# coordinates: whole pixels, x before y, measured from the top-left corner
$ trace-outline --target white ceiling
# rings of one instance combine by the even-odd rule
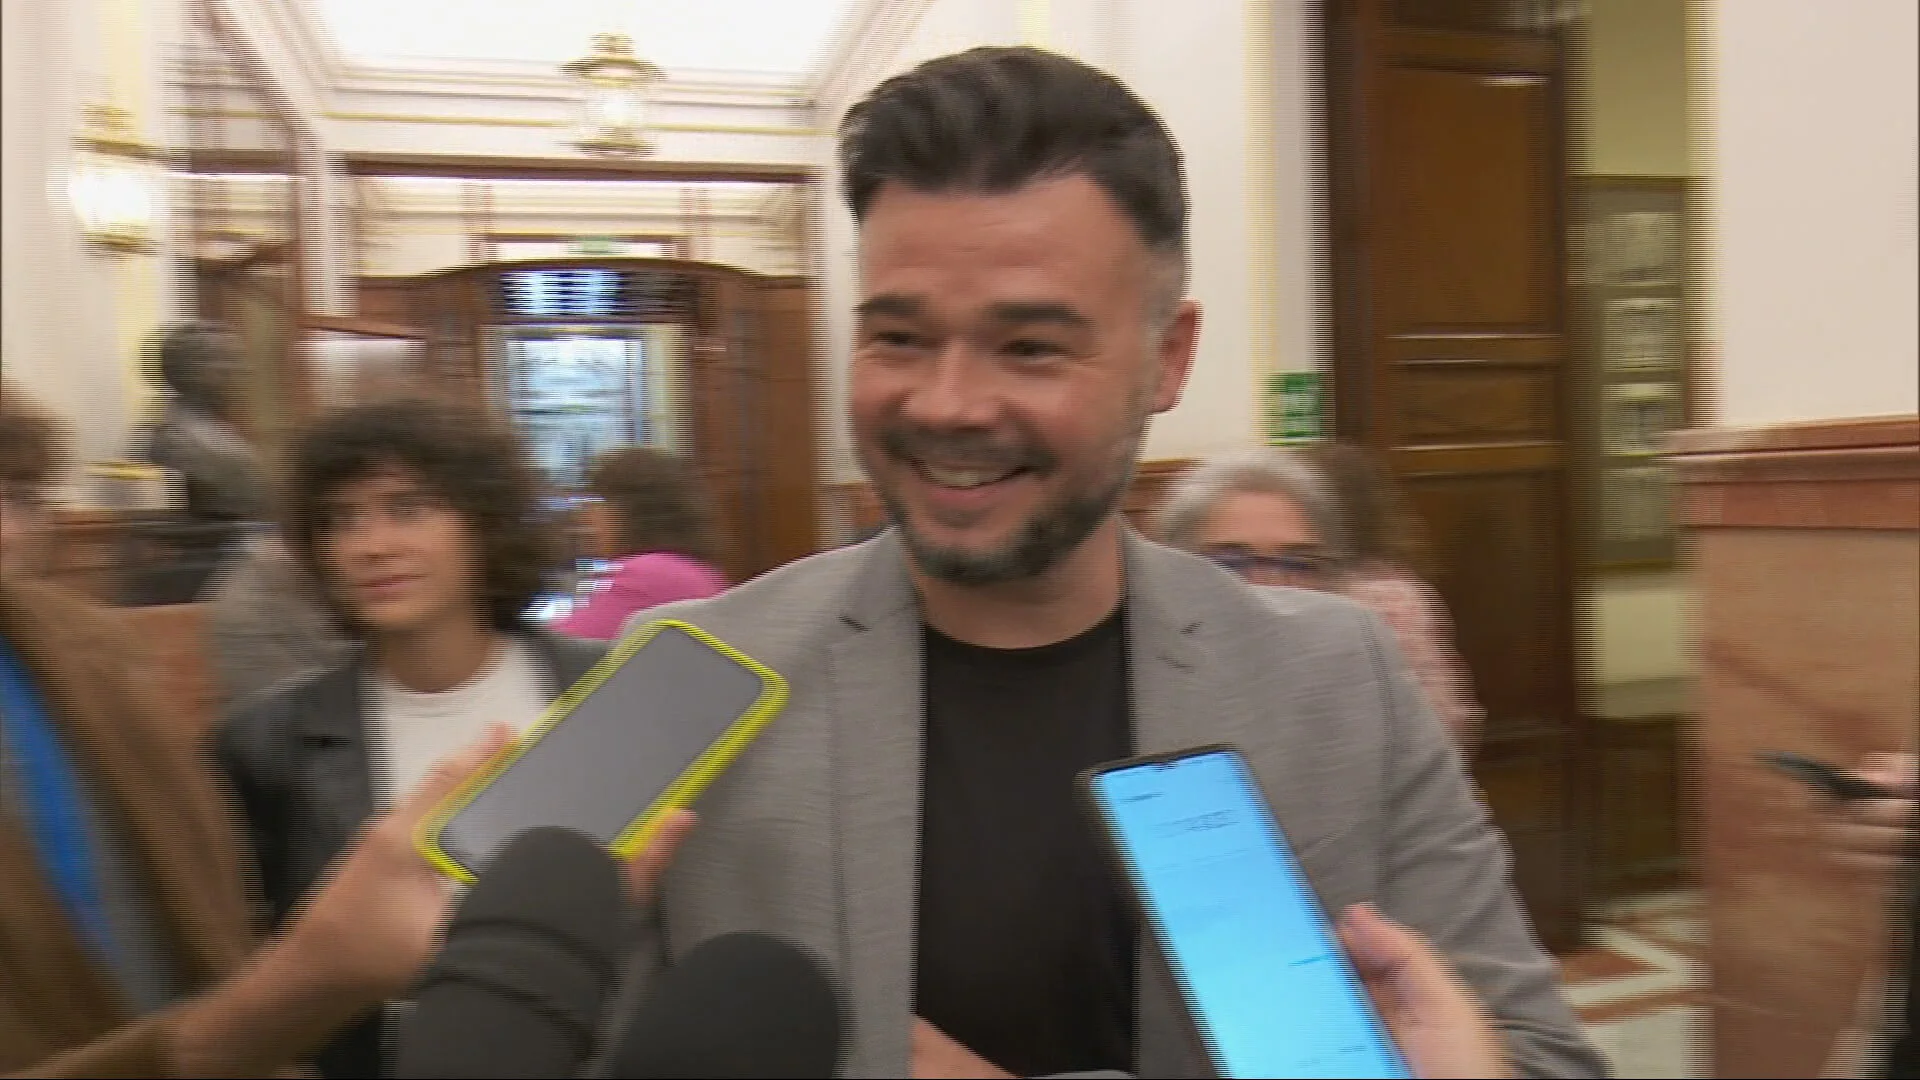
[[[432,0],[310,0],[336,45],[348,59],[366,62],[438,60],[471,61],[523,61],[557,65],[586,53],[592,34],[613,30],[631,34],[638,54],[668,71],[734,72],[797,76],[814,71],[855,0],[461,0],[456,6]]]

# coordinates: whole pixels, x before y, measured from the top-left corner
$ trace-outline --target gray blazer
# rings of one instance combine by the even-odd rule
[[[1433,941],[1482,999],[1505,1036],[1513,1066],[1525,1076],[1602,1076],[1607,1071],[1558,991],[1556,963],[1540,948],[1508,882],[1508,848],[1476,799],[1454,752],[1378,622],[1350,602],[1310,592],[1252,589],[1209,563],[1129,535],[1125,544],[1135,743],[1142,754],[1228,741],[1246,750],[1315,888],[1333,910],[1365,899]],[[923,714],[923,627],[899,538],[890,534],[802,561],[715,598],[650,611],[697,624],[782,673],[792,687],[789,707],[698,802],[699,820],[662,882],[657,915],[636,956],[628,993],[638,996],[658,969],[709,937],[733,931],[770,932],[810,949],[836,973],[851,1008],[850,1077],[905,1076],[908,1072]],[[1169,981],[1142,950],[1137,1008],[1138,1073],[1149,1078],[1208,1075]]]

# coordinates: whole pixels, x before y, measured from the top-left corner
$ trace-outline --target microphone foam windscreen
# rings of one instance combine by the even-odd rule
[[[764,934],[732,933],[704,941],[665,972],[647,1000],[637,1009],[616,1053],[610,1075],[621,1078],[706,1077],[727,1080],[825,1077],[834,1075],[840,1064],[845,1032],[845,1012],[836,989],[820,965],[796,947]]]
[[[425,973],[401,1042],[397,1072],[402,1077],[449,1076],[571,1076],[589,1053],[602,1010],[616,980],[625,906],[619,872],[611,857],[594,841],[572,830],[542,827],[516,836],[479,878],[452,918],[445,945]]]

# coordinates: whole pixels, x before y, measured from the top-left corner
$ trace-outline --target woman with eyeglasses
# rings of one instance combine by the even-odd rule
[[[1471,756],[1484,713],[1474,696],[1469,675],[1454,646],[1450,619],[1439,594],[1411,568],[1416,562],[1413,524],[1386,475],[1356,448],[1333,445],[1310,457],[1271,447],[1232,452],[1205,459],[1174,486],[1159,515],[1158,532],[1164,543],[1204,556],[1254,584],[1314,589],[1343,594],[1375,612],[1391,628],[1436,717],[1447,727],[1463,756]]]

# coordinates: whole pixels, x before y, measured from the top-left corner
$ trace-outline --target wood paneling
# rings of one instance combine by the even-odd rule
[[[1702,659],[1699,693],[1700,845],[1708,910],[1714,1071],[1721,1076],[1806,1076],[1818,1070],[1853,1005],[1862,977],[1884,958],[1888,927],[1882,895],[1868,882],[1840,871],[1817,842],[1815,804],[1797,784],[1755,764],[1757,751],[1791,751],[1848,764],[1867,752],[1914,752],[1920,728],[1920,489],[1920,420],[1910,416],[1768,429],[1688,432],[1672,440],[1690,536]]]
[[[1476,776],[1515,853],[1514,877],[1542,938],[1556,950],[1579,945],[1585,907],[1586,814],[1577,783],[1585,744],[1574,702],[1571,519],[1574,509],[1566,364],[1563,70],[1562,47],[1535,5],[1462,0],[1346,0],[1321,6],[1329,120],[1336,434],[1381,451],[1401,478],[1428,531],[1439,588],[1454,617],[1460,650],[1489,716]]]
[[[204,604],[189,604],[125,608],[118,613],[145,650],[156,682],[152,689],[154,699],[167,711],[167,717],[176,723],[175,733],[182,742],[196,748],[204,746],[220,716],[219,699],[207,653],[206,614]]]
[[[1912,418],[1876,418],[1851,423],[1790,426],[1763,431],[1713,430],[1682,433],[1673,440],[1676,466],[1683,484],[1680,507],[1683,524],[1694,528],[1741,527],[1856,529],[1920,531],[1920,422]]]
[[[624,318],[602,319],[592,325],[673,322],[687,326],[689,347],[686,396],[693,462],[711,494],[723,544],[722,569],[739,582],[818,549],[818,483],[813,374],[814,342],[810,286],[804,279],[766,277],[722,266],[671,259],[606,258],[515,261],[468,267],[410,278],[361,278],[359,290],[368,316],[423,329],[430,377],[445,392],[484,407],[493,401],[487,353],[489,330],[511,323],[498,309],[497,276],[502,269],[597,267],[639,272],[649,280],[669,281],[685,298],[671,305],[641,305]]]

